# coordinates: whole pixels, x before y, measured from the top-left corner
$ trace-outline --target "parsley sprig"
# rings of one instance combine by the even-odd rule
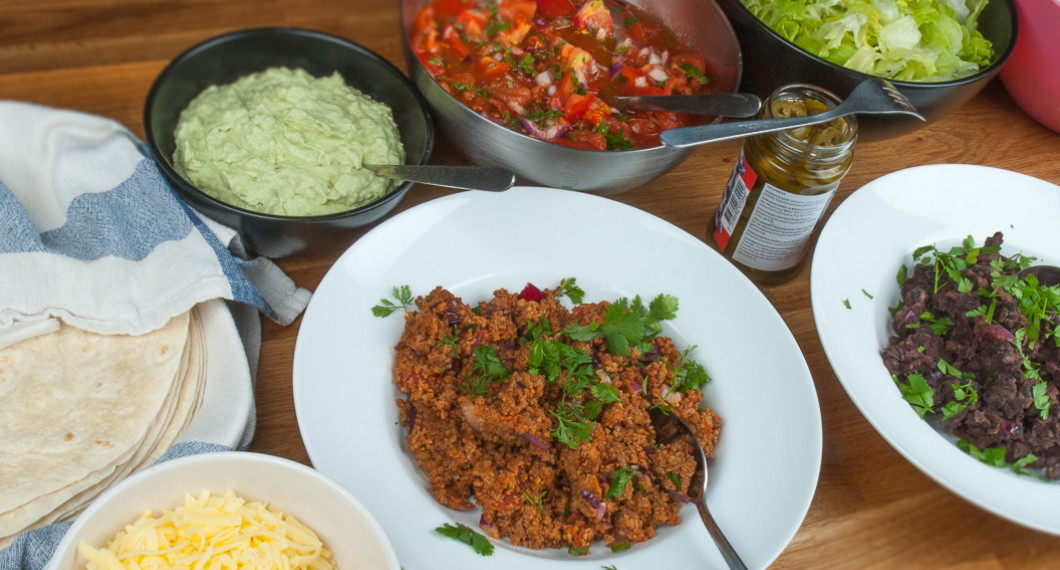
[[[435,528],[435,532],[443,536],[454,539],[469,545],[473,548],[476,553],[482,556],[491,556],[494,551],[494,545],[484,536],[461,523],[454,524],[445,523],[441,526]]]
[[[391,294],[393,299],[397,301],[396,303],[390,299],[384,298],[380,300],[379,304],[372,307],[372,312],[374,316],[381,317],[386,317],[400,309],[406,309],[413,305],[413,297],[409,285],[393,286]]]
[[[621,298],[610,304],[605,311],[603,323],[592,322],[588,325],[569,324],[564,330],[564,334],[574,340],[587,342],[599,338],[603,338],[610,353],[620,356],[627,356],[631,354],[631,346],[643,352],[650,350],[650,340],[662,331],[662,321],[674,318],[678,307],[678,298],[660,293],[645,307],[639,295],[634,297],[632,304],[627,298]]]

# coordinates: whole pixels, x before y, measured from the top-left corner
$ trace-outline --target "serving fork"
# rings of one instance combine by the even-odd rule
[[[664,145],[672,147],[686,147],[811,125],[823,123],[852,114],[906,114],[925,121],[907,97],[896,89],[889,81],[877,78],[870,78],[859,83],[844,101],[830,110],[820,113],[801,117],[757,119],[670,129],[662,132],[660,138]]]

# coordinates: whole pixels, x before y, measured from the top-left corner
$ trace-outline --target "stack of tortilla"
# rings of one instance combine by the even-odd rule
[[[164,327],[140,336],[94,334],[63,324],[56,331],[30,338],[0,350],[0,550],[23,531],[72,518],[109,486],[159,459],[189,424],[200,403],[206,380],[206,357],[203,329],[196,309],[171,319]]]

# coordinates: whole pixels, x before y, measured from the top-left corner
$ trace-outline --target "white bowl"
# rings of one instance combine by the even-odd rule
[[[183,457],[156,465],[131,476],[104,493],[77,518],[58,546],[46,569],[82,568],[87,561],[77,552],[77,543],[82,540],[98,548],[147,510],[160,511],[180,506],[186,494],[196,495],[205,491],[220,494],[231,488],[244,499],[264,501],[296,518],[314,531],[332,553],[337,568],[357,568],[399,570],[400,566],[391,544],[378,523],[357,498],[318,471],[293,461],[269,455],[244,452],[218,452]]]

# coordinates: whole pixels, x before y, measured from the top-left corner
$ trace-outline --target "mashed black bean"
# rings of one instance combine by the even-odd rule
[[[918,413],[960,439],[958,446],[990,464],[1041,469],[1047,479],[1060,479],[1060,337],[1057,332],[1060,286],[1040,286],[1035,278],[1023,278],[1020,272],[1034,261],[1031,257],[1000,255],[1003,234],[997,232],[977,248],[971,238],[945,253],[931,246],[922,248],[914,255],[915,266],[902,285],[900,303],[893,311],[893,335],[881,357],[904,395]]]

